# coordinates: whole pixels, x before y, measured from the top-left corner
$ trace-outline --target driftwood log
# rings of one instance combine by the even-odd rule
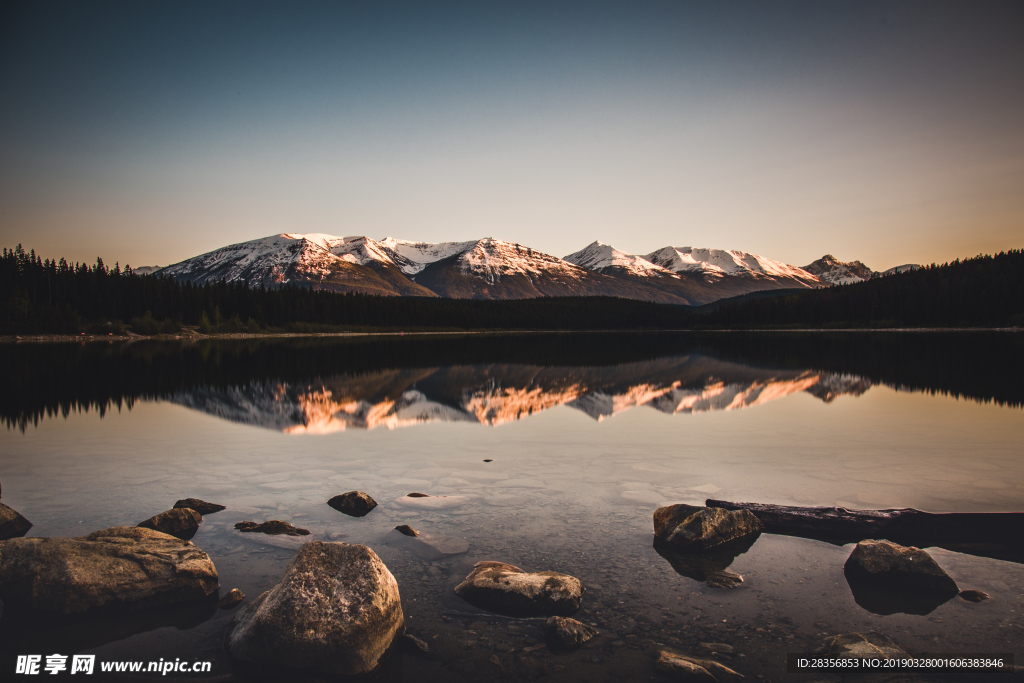
[[[724,501],[708,499],[705,505],[732,510],[749,510],[763,523],[765,533],[803,537],[843,544],[868,539],[884,539],[905,545],[921,547],[941,547],[964,553],[1024,563],[1024,512],[990,513],[927,513],[914,509],[854,510],[838,507],[800,507]]]

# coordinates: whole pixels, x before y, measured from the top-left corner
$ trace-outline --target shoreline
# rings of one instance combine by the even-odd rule
[[[51,334],[29,335],[0,335],[0,343],[59,343],[82,342],[131,342],[147,340],[162,341],[181,341],[296,338],[314,338],[380,336],[480,335],[491,334],[503,335],[522,334],[623,333],[742,333],[882,333],[886,332],[917,333],[1024,332],[1024,327],[982,327],[960,328],[930,327],[924,328],[900,327],[896,328],[801,328],[729,329],[603,330],[486,330],[385,332],[275,333],[230,333],[205,335],[197,333],[171,335],[163,334],[149,336],[130,333],[123,335],[67,335]]]

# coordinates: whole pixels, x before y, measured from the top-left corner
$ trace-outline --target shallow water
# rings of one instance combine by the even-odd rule
[[[1024,566],[940,549],[928,550],[961,587],[984,590],[992,599],[975,605],[955,597],[924,615],[876,614],[857,605],[842,569],[852,547],[765,533],[728,568],[745,578],[735,589],[715,588],[678,573],[652,546],[652,512],[668,502],[703,504],[705,499],[869,508],[913,507],[938,513],[1024,510],[1024,409],[1004,375],[982,376],[1020,348],[1016,338],[924,338],[777,337],[756,343],[690,335],[520,336],[503,341],[457,338],[429,342],[331,340],[194,347],[31,348],[21,364],[39,371],[21,375],[3,404],[9,429],[0,433],[2,500],[35,523],[29,536],[80,536],[101,528],[138,523],[187,496],[225,504],[226,511],[206,516],[193,542],[212,556],[223,592],[238,586],[250,600],[275,584],[300,543],[312,539],[366,544],[377,552],[399,581],[408,630],[431,644],[432,660],[395,655],[371,677],[383,680],[661,680],[652,663],[660,644],[700,653],[700,642],[729,644],[720,661],[751,677],[816,679],[785,672],[785,653],[815,651],[828,634],[878,630],[910,652],[1014,652],[1024,658]],[[499,618],[471,607],[451,591],[479,560],[500,560],[531,570],[556,570],[579,577],[587,589],[579,619],[597,625],[602,635],[577,652],[558,656],[542,646],[542,621]],[[211,660],[213,677],[232,671],[220,645],[231,610],[169,625],[157,623],[28,631],[7,655],[60,647],[106,660]],[[469,542],[467,554],[427,559],[392,529],[399,524]],[[327,498],[351,489],[365,490],[381,504],[368,517],[352,519],[326,506]],[[235,521],[287,520],[313,534],[297,539],[236,532]],[[52,376],[70,359],[123,378],[104,387]],[[413,491],[448,497],[441,509],[434,500],[402,498]],[[290,357],[279,366],[264,359]]]

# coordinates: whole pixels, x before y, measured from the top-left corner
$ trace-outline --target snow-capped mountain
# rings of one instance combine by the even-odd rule
[[[729,276],[735,276],[759,279],[787,280],[794,286],[818,287],[821,283],[819,278],[803,269],[757,255],[739,251],[686,247],[665,247],[642,257],[650,262],[675,273],[690,273],[699,274],[710,280],[723,279]]]
[[[199,283],[222,280],[247,282],[251,286],[273,287],[291,283],[323,289],[393,295],[436,296],[433,292],[417,285],[405,276],[401,266],[410,267],[406,259],[375,242],[364,237],[338,237],[322,234],[293,234],[285,233],[222,248],[167,267],[158,272],[162,275]]]
[[[803,270],[813,274],[829,284],[851,284],[864,281],[879,275],[860,261],[844,262],[840,261],[830,254],[827,254],[821,258],[804,267]]]
[[[595,241],[583,249],[563,258],[569,262],[589,270],[599,271],[618,270],[632,275],[647,277],[658,275],[665,275],[676,277],[674,273],[639,256],[629,255],[599,241]]]
[[[272,287],[290,284],[331,290],[402,296],[438,296],[454,298],[509,299],[549,296],[612,296],[693,306],[763,290],[824,287],[869,270],[858,262],[843,264],[828,256],[803,269],[747,252],[669,246],[643,256],[628,254],[598,241],[562,259],[515,243],[489,238],[459,242],[430,243],[407,241],[389,237],[378,241],[365,236],[285,233],[221,248],[158,270],[159,274],[197,283],[225,280]]]

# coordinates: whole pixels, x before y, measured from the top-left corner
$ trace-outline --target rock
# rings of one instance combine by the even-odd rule
[[[583,586],[575,577],[550,571],[531,573],[501,562],[486,561],[475,564],[474,569],[455,590],[458,595],[476,607],[507,616],[570,616],[578,611],[582,600]]]
[[[352,491],[332,497],[327,504],[334,509],[350,516],[357,517],[362,517],[366,515],[378,505],[376,501],[366,493],[361,491]]]
[[[222,598],[218,602],[216,606],[220,609],[229,609],[234,607],[241,603],[245,597],[241,590],[235,588],[230,591]]]
[[[258,523],[250,521],[244,521],[236,523],[233,527],[243,532],[257,532],[272,535],[304,536],[310,534],[309,530],[298,528],[287,522],[278,520],[270,520],[263,523]]]
[[[189,542],[152,529],[136,527],[114,527],[76,538],[20,538],[0,543],[0,597],[6,605],[70,614],[109,611],[129,611],[206,600],[218,589],[218,576],[214,565],[207,554]]]
[[[976,603],[990,599],[990,596],[986,592],[972,589],[969,589],[960,591],[959,596],[966,601]]]
[[[428,496],[424,494],[410,494],[396,499],[396,503],[403,507],[418,509],[434,510],[447,509],[457,507],[463,504],[469,498],[460,495],[446,496]]]
[[[709,586],[719,588],[735,588],[742,584],[744,580],[743,576],[732,572],[725,571],[721,571],[710,575],[705,583]]]
[[[841,634],[831,637],[826,640],[821,652],[825,654],[840,655],[850,658],[867,657],[894,656],[905,654],[904,650],[899,647],[889,638],[876,632],[869,632],[864,634],[858,633]]]
[[[702,551],[750,536],[758,536],[763,527],[755,515],[747,510],[731,511],[720,508],[709,508],[679,504],[658,508],[653,515],[655,536],[662,541],[678,550],[685,551]]]
[[[0,541],[13,538],[23,537],[33,525],[19,513],[3,503],[0,503]]]
[[[698,644],[700,648],[709,652],[716,653],[726,653],[731,654],[734,650],[733,646],[723,643],[716,643],[702,642]]]
[[[400,637],[399,643],[403,651],[409,654],[421,656],[425,656],[429,654],[429,645],[424,641],[417,637],[407,633]]]
[[[179,499],[173,506],[173,508],[188,508],[194,510],[202,515],[212,514],[226,509],[226,506],[207,502],[195,498]]]
[[[470,545],[465,539],[428,532],[419,532],[406,525],[394,528],[396,529],[385,538],[388,544],[398,545],[408,550],[422,560],[431,561],[462,554],[468,551]],[[406,530],[413,533],[408,534]]]
[[[311,669],[330,676],[346,676],[362,674],[373,670],[384,653],[404,630],[404,619],[398,585],[393,575],[369,547],[338,542],[311,541],[300,549],[277,585],[241,609],[232,620],[225,637],[225,648],[238,667],[285,680],[296,669]]]
[[[959,592],[955,582],[934,560],[928,553],[915,547],[906,547],[884,540],[865,540],[858,543],[845,564],[844,569],[847,578],[886,587],[918,592],[931,592],[951,597]]]
[[[600,633],[597,630],[574,619],[564,617],[554,616],[547,620],[545,627],[545,638],[549,646],[558,649],[569,650],[578,648]]]
[[[201,514],[191,508],[176,508],[158,514],[138,524],[138,527],[151,529],[162,532],[183,540],[189,540],[194,537],[202,520]]]
[[[664,649],[659,651],[655,666],[660,671],[679,681],[706,681],[710,683],[725,681],[737,681],[743,678],[741,674],[713,660],[693,656],[669,649]]]

